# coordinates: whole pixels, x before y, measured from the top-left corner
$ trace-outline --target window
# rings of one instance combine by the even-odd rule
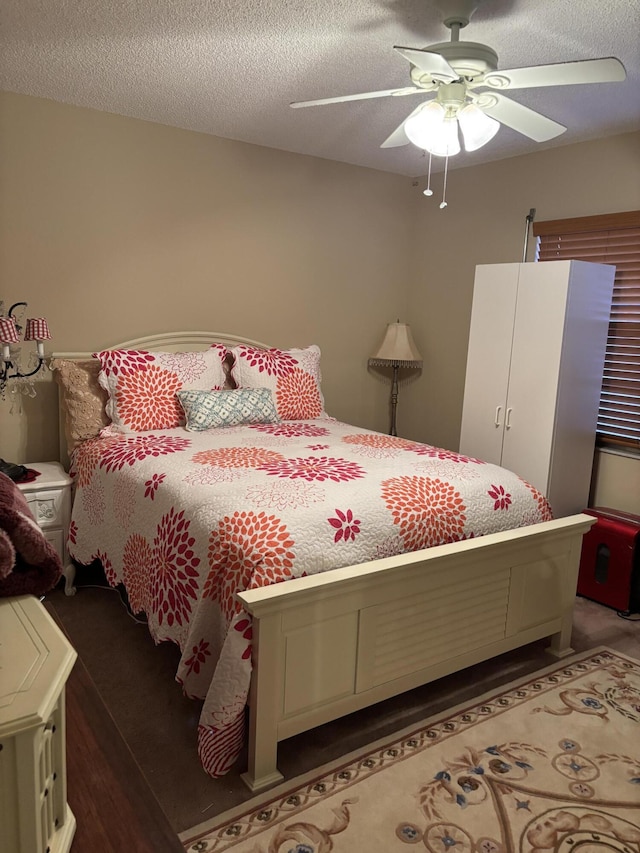
[[[597,429],[598,444],[640,449],[640,211],[534,223],[533,232],[537,239],[536,261],[575,259],[612,264],[616,266],[612,305]]]

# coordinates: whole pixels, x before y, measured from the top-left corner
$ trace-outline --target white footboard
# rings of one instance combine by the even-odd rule
[[[593,517],[581,514],[553,521],[336,570],[246,592],[237,595],[253,618],[253,669],[250,702],[249,766],[243,779],[254,792],[283,779],[276,766],[278,741],[546,636],[551,636],[550,651],[557,656],[569,655],[573,609],[583,534],[596,522]]]

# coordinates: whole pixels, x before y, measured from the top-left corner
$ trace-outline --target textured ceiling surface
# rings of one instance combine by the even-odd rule
[[[450,40],[440,0],[136,0],[3,0],[0,10],[0,88],[233,139],[410,176],[426,174],[424,154],[413,145],[381,150],[380,145],[424,97],[388,97],[291,110],[290,102],[409,86],[410,64],[392,49],[395,44],[419,48]],[[547,143],[536,143],[504,126],[490,143],[478,151],[453,157],[450,169],[509,157],[551,147],[640,129],[640,0],[482,0],[460,38],[489,45],[498,53],[499,69],[613,56],[621,60],[628,71],[626,81],[509,91],[507,96],[567,126],[567,132]]]

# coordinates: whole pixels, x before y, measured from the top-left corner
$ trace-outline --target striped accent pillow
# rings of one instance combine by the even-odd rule
[[[184,390],[176,392],[185,414],[187,430],[198,431],[214,428],[235,426],[245,424],[279,423],[280,419],[277,413],[271,390],[264,388],[214,391]]]

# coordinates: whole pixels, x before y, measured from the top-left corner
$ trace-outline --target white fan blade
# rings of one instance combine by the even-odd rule
[[[424,103],[424,102],[415,108],[380,146],[382,148],[400,147],[409,144],[410,142],[404,130],[404,125],[407,120],[417,112],[420,110]]]
[[[401,96],[422,93],[424,94],[424,89],[416,87],[404,87],[406,88],[384,90],[372,92],[314,100],[299,102],[294,102],[289,105],[293,108],[297,108],[344,102],[390,96]]]
[[[449,82],[459,79],[460,76],[442,56],[436,53],[425,50],[398,46],[394,46],[394,49],[411,63],[421,70],[438,80]]]
[[[485,85],[498,89],[510,89],[544,87],[587,83],[618,82],[626,78],[625,67],[616,57],[535,66],[508,70],[500,70],[486,74],[481,85]]]
[[[521,104],[497,93],[493,92],[485,97],[492,102],[485,104],[481,95],[476,102],[486,114],[494,118],[503,124],[538,142],[543,142],[556,137],[566,131],[566,127]]]

